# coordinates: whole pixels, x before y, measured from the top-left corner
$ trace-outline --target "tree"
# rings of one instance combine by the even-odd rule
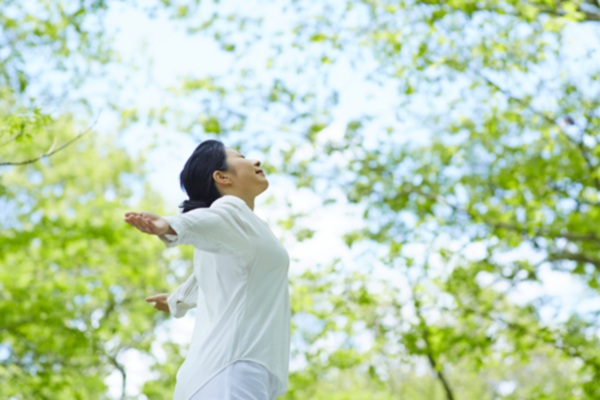
[[[163,318],[144,302],[146,295],[165,289],[169,273],[165,259],[161,257],[163,246],[155,241],[135,234],[122,223],[122,214],[131,207],[159,207],[160,199],[143,185],[139,160],[133,159],[107,139],[93,141],[88,138],[73,144],[73,151],[63,152],[49,159],[12,170],[3,174],[2,215],[2,251],[0,255],[0,284],[3,289],[0,298],[0,345],[2,355],[0,362],[0,396],[4,398],[27,399],[82,398],[106,398],[106,377],[116,370],[121,374],[124,389],[127,377],[122,357],[129,351],[148,353],[152,342],[154,324]],[[73,122],[65,118],[55,122],[54,129],[63,133],[58,136],[71,137]]]
[[[124,399],[127,375],[124,357],[132,351],[149,357],[153,328],[161,318],[142,300],[150,293],[164,290],[170,274],[161,255],[162,245],[134,234],[122,224],[121,215],[130,207],[147,207],[160,211],[161,199],[144,184],[142,159],[132,157],[116,145],[114,136],[81,140],[94,126],[103,105],[121,113],[123,105],[108,98],[92,104],[84,85],[106,76],[108,68],[122,63],[112,46],[113,34],[104,22],[108,11],[120,2],[102,1],[41,1],[34,4],[8,0],[0,4],[0,78],[0,205],[2,233],[0,283],[3,289],[0,298],[0,398],[107,398],[106,378],[113,373],[120,375]],[[171,9],[164,4],[144,2],[148,13]],[[112,82],[115,91],[123,82]]]

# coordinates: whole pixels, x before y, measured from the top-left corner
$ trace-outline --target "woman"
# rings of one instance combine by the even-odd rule
[[[190,198],[182,204],[183,214],[164,218],[148,212],[127,212],[124,221],[145,233],[156,235],[168,245],[190,244],[194,246],[194,270],[192,276],[171,296],[159,295],[146,299],[159,309],[168,310],[178,318],[190,308],[197,305],[196,319],[191,343],[185,360],[178,372],[174,400],[271,400],[285,393],[287,386],[290,334],[290,311],[288,285],[289,255],[264,221],[253,213],[255,198],[267,189],[269,184],[259,162],[247,159],[235,149],[226,148],[220,141],[208,140],[198,146],[186,163],[180,175],[181,186]]]

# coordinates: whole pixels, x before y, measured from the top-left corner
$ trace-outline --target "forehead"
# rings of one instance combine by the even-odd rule
[[[226,154],[229,156],[238,156],[242,155],[238,150],[231,148],[227,147],[226,150]]]

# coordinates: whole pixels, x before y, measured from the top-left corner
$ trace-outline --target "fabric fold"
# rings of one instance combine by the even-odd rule
[[[185,282],[176,289],[167,299],[170,312],[175,318],[182,318],[187,312],[189,310],[196,307],[198,299],[198,284],[195,275],[192,273]]]

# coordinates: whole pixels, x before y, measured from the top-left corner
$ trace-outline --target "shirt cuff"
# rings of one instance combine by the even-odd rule
[[[177,231],[174,227],[174,221],[169,219],[171,218],[169,217],[162,217],[168,222],[171,227],[176,233],[174,234],[166,234],[159,236],[160,240],[164,242],[167,246],[168,247],[172,247],[178,244],[180,240],[180,236],[177,232]]]
[[[171,315],[172,315],[176,318],[182,318],[191,307],[186,304],[181,300],[179,296],[172,295],[168,297],[167,301]]]

